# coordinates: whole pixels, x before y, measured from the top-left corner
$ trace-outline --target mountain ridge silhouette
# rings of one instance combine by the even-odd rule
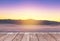
[[[0,19],[0,24],[17,24],[21,25],[23,21],[34,21],[39,23],[35,25],[60,25],[60,22],[55,21],[43,20],[30,20],[32,19],[28,20],[18,20],[6,19]],[[27,25],[28,25],[28,24],[27,23]]]

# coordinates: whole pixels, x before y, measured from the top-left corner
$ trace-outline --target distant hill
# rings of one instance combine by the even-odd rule
[[[60,22],[53,21],[43,20],[39,20],[39,24],[44,25],[60,25]]]
[[[22,23],[27,22],[27,24],[26,25],[28,25],[30,23],[30,26],[32,22],[35,23],[35,22],[38,23],[36,25],[60,25],[60,22],[56,22],[56,21],[48,21],[48,20],[11,20],[11,19],[0,19],[0,24],[20,24],[21,25]],[[27,21],[29,21],[27,22]],[[28,22],[30,22],[28,23]],[[34,25],[34,24],[33,25]]]
[[[0,24],[21,24],[21,20],[14,20],[6,19],[2,19],[4,20],[0,20]]]

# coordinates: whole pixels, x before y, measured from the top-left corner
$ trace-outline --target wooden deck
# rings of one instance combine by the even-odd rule
[[[60,41],[60,32],[0,32],[0,41]]]

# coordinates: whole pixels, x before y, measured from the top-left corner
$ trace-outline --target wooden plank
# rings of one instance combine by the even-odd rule
[[[7,34],[0,34],[0,38],[6,35]]]
[[[60,34],[49,34],[51,33],[44,34],[38,33],[32,32],[34,33],[26,32],[24,33],[18,32],[14,33],[12,33],[0,34],[0,41],[60,41]]]
[[[29,41],[38,41],[38,37],[37,39],[36,34],[30,34],[29,37]]]
[[[54,38],[58,41],[60,41],[60,34],[54,34],[50,36],[56,37]]]
[[[24,38],[23,36],[22,41],[29,41],[29,33],[24,33]]]
[[[24,36],[24,34],[19,34],[21,33],[17,34],[17,36],[11,41],[22,41],[22,40]]]
[[[4,41],[4,40],[8,35],[9,34],[4,35],[6,36],[0,37],[0,41]]]
[[[48,41],[57,41],[54,37],[48,34],[43,34],[43,37]]]
[[[43,36],[42,34],[36,34],[36,35],[38,39],[38,41],[47,41]]]
[[[14,33],[16,34],[7,34],[9,35],[2,40],[4,41],[11,41],[15,38],[18,33]]]

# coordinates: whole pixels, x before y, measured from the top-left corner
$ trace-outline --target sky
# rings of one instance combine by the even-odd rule
[[[25,20],[26,19],[32,19],[41,20],[45,20],[58,21],[60,22],[60,0],[0,0],[0,19],[21,19]]]

